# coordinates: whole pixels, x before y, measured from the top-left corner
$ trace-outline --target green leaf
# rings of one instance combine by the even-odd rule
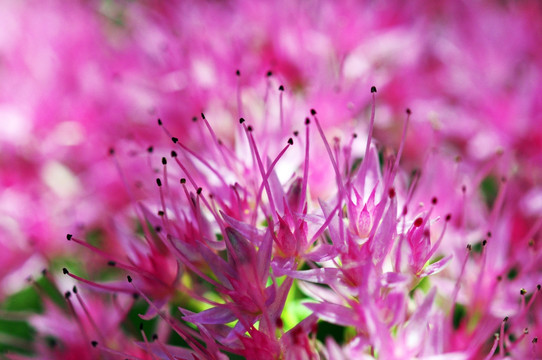
[[[458,330],[460,326],[462,322],[463,322],[467,315],[467,311],[465,306],[459,303],[456,303],[454,310],[453,319],[453,325],[454,329]]]
[[[28,287],[16,293],[11,295],[5,299],[1,306],[2,309],[6,311],[24,311],[28,312],[39,313],[43,312],[43,306],[42,301],[37,291],[32,287]]]
[[[498,191],[498,183],[497,179],[493,176],[488,176],[483,179],[480,185],[480,191],[488,207],[491,208],[493,207]]]

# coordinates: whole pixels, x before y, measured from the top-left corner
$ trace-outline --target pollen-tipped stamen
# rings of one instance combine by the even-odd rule
[[[309,153],[310,143],[310,121],[307,117],[306,125],[305,156],[304,160],[303,175],[302,184],[301,197],[300,206],[304,206],[307,202],[307,198],[306,200],[307,195],[309,167],[310,151]]]
[[[91,287],[102,290],[105,290],[109,292],[115,292],[131,294],[132,293],[129,289],[115,286],[106,285],[98,283],[93,282],[73,274],[68,272],[69,273],[64,273],[67,275],[72,278],[81,282]]]
[[[485,360],[490,360],[493,356],[496,350],[499,343],[499,335],[500,334],[496,333],[494,335],[494,342],[488,354],[484,359]]]
[[[73,292],[75,295],[85,314],[95,331],[98,336],[103,343],[107,343],[106,342],[105,338],[100,329],[97,325],[90,313],[76,286],[73,287]]]
[[[466,267],[467,262],[469,258],[470,254],[472,250],[472,247],[469,243],[466,248],[467,250],[465,257],[462,263],[461,269],[458,277],[456,281],[452,295],[451,302],[452,305],[451,314],[454,314],[455,307],[458,294],[460,287],[461,281],[463,277]]]
[[[65,294],[65,298],[68,305],[69,310],[75,321],[83,337],[86,340],[87,344],[90,340],[87,332],[82,321],[81,320],[74,307],[71,301],[71,297],[72,293],[68,290]]]
[[[501,357],[504,353],[504,342],[505,336],[504,338],[505,324],[508,322],[509,318],[507,317],[505,317],[501,323],[500,329],[499,342],[499,354]]]
[[[255,158],[262,178],[262,182],[265,188],[268,198],[269,204],[271,211],[271,222],[270,227],[273,228],[273,224],[276,219],[277,215],[277,211],[275,205],[272,192],[271,191],[269,182],[265,176],[265,172],[262,160],[259,154],[258,149],[251,131],[243,122],[243,126],[245,130],[246,135]]]
[[[268,182],[269,178],[273,172],[275,167],[278,162],[282,157],[286,151],[293,143],[288,142],[288,143],[271,163],[268,168],[263,178],[258,191],[255,201],[255,210],[252,217],[252,224],[254,225],[257,219],[258,214],[257,209],[261,200],[262,193],[266,182]]]
[[[113,355],[117,358],[127,359],[140,360],[145,360],[143,358],[123,352],[116,350],[114,350],[102,345],[101,342],[93,341],[90,342],[90,343],[92,347],[102,352],[104,352]]]
[[[140,323],[139,330],[143,340],[145,347],[147,353],[151,355],[152,359],[153,360],[157,360],[157,359],[152,351],[151,351],[148,339],[146,335],[143,327],[143,323]]]
[[[203,358],[207,358],[208,354],[206,349],[196,340],[200,338],[199,334],[193,330],[186,326],[182,324],[163,313],[155,303],[146,296],[146,294],[141,291],[138,286],[136,286],[132,278],[128,275],[128,281],[138,294],[145,299],[145,300],[168,325],[199,355],[203,356]]]
[[[280,85],[279,90],[279,99],[280,117],[280,126],[282,130],[284,127],[283,107],[283,100],[284,86],[282,85]]]
[[[77,238],[73,236],[70,236],[70,241],[72,241],[87,248],[88,249],[97,254],[108,260],[110,266],[115,266],[115,267],[129,271],[135,272],[144,277],[152,281],[158,282],[162,285],[169,286],[161,280],[154,274],[142,269],[139,267],[132,266],[125,263],[121,261],[109,254],[104,251]]]
[[[367,140],[364,156],[368,156],[370,147],[372,140],[373,131],[375,118],[376,106],[376,87],[372,85],[371,90],[371,95],[372,99],[371,104],[371,115],[370,119],[368,135]]]
[[[221,155],[222,158],[226,167],[231,169],[232,165],[228,157],[224,151],[224,147],[218,139],[216,135],[216,134],[203,114],[202,115],[202,119],[212,139],[215,144],[217,149]]]

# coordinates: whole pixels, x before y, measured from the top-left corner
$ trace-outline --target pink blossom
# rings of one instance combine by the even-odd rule
[[[1,199],[2,259],[8,264],[0,274],[2,293],[18,270],[34,272],[67,251],[81,255],[84,269],[65,268],[64,275],[106,295],[92,294],[89,309],[105,328],[118,325],[125,313],[110,309],[107,292],[120,296],[136,292],[149,306],[142,320],[158,319],[162,330],[156,339],[122,340],[122,348],[95,329],[89,316],[81,327],[91,329],[88,340],[56,329],[72,355],[87,349],[105,354],[115,351],[143,358],[194,358],[225,359],[228,353],[248,358],[316,359],[321,358],[536,358],[539,354],[540,313],[538,240],[542,223],[537,199],[540,191],[539,114],[540,11],[535,1],[427,4],[423,2],[378,4],[351,1],[323,4],[285,1],[272,4],[258,1],[101,4],[77,2],[67,5],[47,0],[30,12],[24,5],[6,4],[6,35],[0,41],[6,72],[0,96],[0,112],[11,121],[2,136],[0,145],[8,160],[0,163]],[[41,333],[58,324],[76,330],[79,321],[48,305],[46,311],[31,321]],[[342,343],[318,337],[320,324],[335,324],[348,334]],[[284,324],[293,304],[290,296],[299,296],[312,315]],[[127,276],[106,282],[97,275],[106,265]],[[164,338],[172,330],[187,347],[171,347]],[[99,229],[101,245],[93,246],[85,237]],[[56,356],[40,342],[39,357]],[[71,243],[59,242],[65,230]],[[159,116],[159,128],[148,125]],[[62,31],[66,20],[71,32]]]

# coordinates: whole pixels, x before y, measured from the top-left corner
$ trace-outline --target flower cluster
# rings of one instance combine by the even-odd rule
[[[88,248],[101,262],[124,273],[127,280],[94,281],[64,267],[64,274],[80,282],[84,287],[130,298],[135,295],[147,302],[147,311],[139,313],[142,323],[159,317],[152,342],[142,329],[142,341],[133,350],[107,335],[106,321],[96,325],[96,316],[110,310],[94,308],[95,315],[89,313],[76,289],[65,294],[69,307],[78,321],[82,335],[74,342],[51,330],[46,330],[75,354],[82,338],[92,354],[115,354],[129,358],[225,359],[235,355],[250,359],[334,359],[369,358],[393,359],[442,357],[463,359],[492,357],[494,353],[519,358],[537,354],[535,334],[540,330],[537,296],[540,289],[536,276],[528,275],[537,258],[530,248],[516,255],[524,259],[521,266],[508,250],[513,243],[504,228],[510,220],[503,208],[509,180],[503,179],[495,198],[489,208],[477,194],[469,190],[487,169],[470,174],[468,169],[458,170],[457,160],[447,161],[443,154],[431,153],[424,167],[408,175],[399,167],[411,112],[406,110],[402,141],[397,153],[384,154],[373,142],[376,90],[374,86],[368,137],[364,144],[355,133],[329,142],[314,109],[300,124],[304,129],[290,134],[279,118],[264,132],[258,133],[263,121],[239,119],[235,150],[222,143],[203,113],[195,125],[202,128],[200,141],[210,146],[197,152],[171,133],[166,120],[157,122],[174,146],[168,157],[162,157],[154,184],[157,200],[143,203],[134,200],[131,218],[139,227],[139,237],[120,227],[115,246],[104,251],[69,233],[67,239]],[[309,188],[320,180],[312,172],[312,163],[328,161],[330,171],[323,175],[334,179],[327,199],[313,197]],[[343,337],[339,344],[331,337],[321,338],[320,325],[331,324]],[[182,340],[183,347],[172,347],[160,340],[173,330]],[[293,293],[307,310],[303,316],[291,316]],[[320,148],[328,155],[313,160],[312,155]],[[54,347],[48,350],[53,359],[63,349]],[[73,308],[74,293],[82,307],[78,311]],[[118,151],[111,149],[114,163],[118,161]],[[535,224],[530,233],[536,233],[540,224]],[[525,289],[515,285],[520,279]],[[54,310],[46,315],[57,317]]]
[[[12,350],[45,359],[73,358],[192,359],[260,358],[267,359],[448,359],[539,358],[542,354],[536,342],[542,331],[539,252],[542,182],[539,147],[541,140],[539,85],[541,76],[541,10],[536,0],[518,3],[488,1],[427,3],[423,1],[382,3],[345,1],[331,3],[284,1],[169,2],[74,2],[62,5],[53,0],[36,3],[41,15],[8,1],[0,7],[26,21],[15,22],[0,14],[9,36],[0,36],[1,55],[0,114],[9,120],[0,132],[0,263],[0,352]],[[72,31],[66,35],[61,25],[68,17]],[[66,244],[57,234],[69,231]],[[9,92],[18,83],[22,91]]]

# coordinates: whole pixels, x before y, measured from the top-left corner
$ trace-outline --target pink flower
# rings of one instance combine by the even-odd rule
[[[65,274],[96,290],[118,294],[137,292],[148,305],[142,320],[158,318],[163,330],[158,338],[129,345],[123,351],[140,357],[225,359],[229,353],[250,358],[449,358],[536,357],[541,353],[533,334],[540,330],[539,261],[537,242],[542,224],[538,200],[540,127],[538,95],[540,14],[533,2],[505,4],[491,2],[427,4],[422,2],[379,4],[345,2],[326,4],[238,1],[218,4],[185,2],[162,4],[141,3],[101,6],[79,3],[61,5],[53,1],[38,4],[40,19],[20,5],[2,5],[26,21],[6,22],[9,36],[0,39],[8,74],[24,73],[23,91],[11,92],[19,78],[7,76],[2,88],[0,113],[22,125],[10,126],[0,145],[11,160],[1,164],[2,204],[0,225],[6,237],[23,235],[32,247],[1,241],[8,266],[0,275],[3,285],[27,262],[34,270],[65,250],[67,244],[50,240],[66,228],[78,235],[67,239],[85,247],[86,277],[77,269],[65,269]],[[103,354],[121,350],[113,341],[75,338],[58,331],[73,354],[92,345]],[[342,343],[318,338],[317,322],[335,324],[348,334]],[[42,317],[51,329],[56,319],[75,330],[78,320],[49,309]],[[97,300],[90,305],[97,317],[117,326],[124,313],[107,320],[108,303]],[[102,281],[97,274],[107,265],[128,276],[128,280]],[[312,315],[288,320],[293,301],[303,302]],[[162,146],[158,129],[150,130],[146,118],[158,116],[162,132],[173,142]],[[187,347],[171,347],[163,339],[169,328],[179,335]],[[368,82],[379,83],[378,114],[376,118],[376,88],[366,89]],[[99,247],[84,238],[99,229]],[[69,17],[72,31],[65,36],[60,25]],[[27,61],[44,52],[46,61]],[[37,351],[54,357],[46,347]],[[370,116],[369,127],[359,125]]]

